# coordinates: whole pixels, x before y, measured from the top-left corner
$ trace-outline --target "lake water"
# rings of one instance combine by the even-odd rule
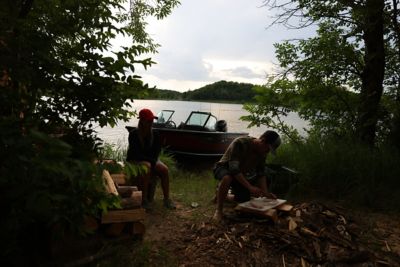
[[[249,123],[241,120],[240,117],[250,114],[245,110],[243,109],[241,104],[212,103],[206,102],[177,101],[157,100],[135,100],[132,108],[138,111],[143,108],[149,108],[156,114],[162,110],[166,109],[175,110],[172,120],[178,125],[186,120],[191,111],[199,111],[210,112],[219,119],[227,120],[228,130],[230,132],[248,132],[250,136],[258,137],[269,128],[265,126],[247,128]],[[138,118],[133,118],[128,122],[120,122],[113,128],[110,127],[96,128],[99,137],[107,143],[112,143],[123,147],[127,146],[128,140],[128,133],[124,126],[137,126]],[[300,133],[304,133],[303,128],[307,126],[306,122],[300,119],[297,114],[292,113],[284,121],[296,128]]]

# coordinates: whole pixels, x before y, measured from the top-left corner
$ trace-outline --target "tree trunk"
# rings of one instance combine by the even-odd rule
[[[378,119],[379,106],[383,90],[383,85],[385,62],[383,31],[383,19],[384,1],[380,0],[367,0],[365,8],[364,27],[365,31],[363,37],[365,44],[365,65],[362,77],[362,86],[360,98],[361,102],[359,108],[357,131],[359,139],[363,142],[371,146],[374,144]]]
[[[400,150],[400,82],[398,79],[397,81],[397,88],[395,102],[396,102],[395,109],[392,121],[392,126],[390,134],[391,143]],[[393,6],[392,21],[394,31],[396,40],[397,58],[397,60],[400,60],[400,28],[398,20],[399,12],[397,4],[397,0],[393,0],[392,2]]]

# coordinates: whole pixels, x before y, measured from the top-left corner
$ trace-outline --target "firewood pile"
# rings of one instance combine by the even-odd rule
[[[121,203],[122,209],[116,210],[110,210],[101,216],[101,224],[106,225],[105,234],[111,237],[120,236],[124,231],[134,235],[142,237],[145,231],[145,227],[143,221],[145,217],[145,210],[141,207],[142,201],[142,192],[135,186],[125,186],[124,174],[116,174],[112,175],[105,169],[103,173],[105,188],[108,193],[121,197]]]
[[[328,207],[319,203],[304,203],[296,205],[288,212],[282,211],[278,212],[278,220],[274,223],[269,219],[250,216],[243,217],[240,213],[233,213],[227,214],[227,218],[221,223],[217,224],[212,222],[188,225],[185,230],[187,248],[184,252],[185,262],[189,262],[191,266],[201,265],[207,258],[207,265],[248,266],[372,266],[400,266],[400,255],[388,252],[379,253],[366,247],[363,243],[359,242],[362,232],[355,222],[350,218],[346,217],[337,209]]]
[[[86,264],[106,256],[110,251],[110,244],[136,239],[142,239],[146,229],[144,223],[145,215],[145,211],[142,207],[142,192],[135,186],[126,186],[125,181],[124,174],[110,174],[108,170],[103,170],[104,189],[106,193],[120,197],[121,201],[121,209],[115,209],[102,213],[100,217],[85,216],[83,226],[84,230],[93,234],[82,237],[69,233],[64,235],[59,239],[53,241],[51,245],[50,258],[55,260],[48,265],[53,266],[78,266]]]

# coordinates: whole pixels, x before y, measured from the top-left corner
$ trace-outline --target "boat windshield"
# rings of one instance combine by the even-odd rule
[[[157,114],[157,116],[158,118],[153,121],[156,123],[162,124],[168,122],[171,118],[174,112],[173,110],[163,110]]]
[[[186,122],[186,125],[193,126],[201,126],[207,128],[211,130],[214,130],[215,126],[215,124],[217,120],[214,116],[209,113],[192,112]]]

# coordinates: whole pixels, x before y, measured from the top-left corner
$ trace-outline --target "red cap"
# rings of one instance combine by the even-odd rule
[[[155,116],[154,115],[150,109],[142,109],[141,111],[140,109],[139,115],[139,119],[142,119],[148,121],[153,121],[153,120],[158,118]]]

